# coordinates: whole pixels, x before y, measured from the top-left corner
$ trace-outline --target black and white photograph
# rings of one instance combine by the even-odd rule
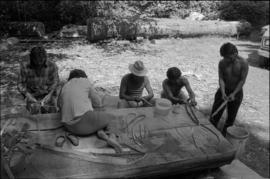
[[[194,179],[258,179],[269,178],[269,68],[269,1],[226,1],[178,0],[174,1],[122,0],[0,0],[0,103],[1,179]]]

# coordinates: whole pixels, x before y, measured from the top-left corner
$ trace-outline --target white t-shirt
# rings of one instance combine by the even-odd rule
[[[59,105],[61,109],[61,121],[64,123],[71,124],[73,119],[82,115],[86,112],[89,111],[93,111],[93,104],[96,108],[101,106],[101,99],[95,90],[93,86],[87,78],[73,78],[64,85],[61,91],[59,98]]]

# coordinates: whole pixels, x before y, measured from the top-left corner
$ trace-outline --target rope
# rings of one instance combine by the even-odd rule
[[[203,128],[204,128],[209,131],[216,136],[216,137],[218,141],[218,145],[221,142],[220,137],[210,128],[203,124],[201,124],[194,112],[193,109],[192,105],[191,107],[189,103],[187,103],[186,105],[185,103],[185,108],[188,115],[193,122],[199,126]],[[193,126],[192,128],[192,137],[194,144],[196,148],[200,148],[200,149],[202,148],[198,146],[194,137]],[[213,145],[211,146],[215,146],[217,145]]]

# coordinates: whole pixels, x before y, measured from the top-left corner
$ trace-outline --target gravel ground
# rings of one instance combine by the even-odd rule
[[[209,37],[203,37],[201,38],[177,39],[146,40],[136,43],[132,43],[128,41],[117,41],[113,40],[97,44],[89,44],[83,40],[79,40],[68,43],[50,43],[44,44],[47,50],[49,58],[56,62],[59,68],[59,73],[62,83],[66,80],[71,69],[78,68],[85,70],[87,74],[96,86],[99,91],[113,95],[118,95],[121,77],[128,72],[128,64],[132,63],[136,60],[142,60],[149,71],[148,75],[156,97],[159,97],[161,89],[161,83],[166,76],[166,71],[169,67],[176,66],[180,68],[185,76],[188,78],[195,93],[200,109],[204,112],[209,113],[212,105],[215,92],[218,87],[218,75],[217,70],[218,62],[221,58],[219,54],[219,49],[222,44],[226,42],[231,42],[237,45],[240,55],[252,61],[252,65],[256,64],[256,51],[260,44],[249,41],[237,41],[231,38]],[[250,137],[247,142],[245,154],[239,158],[247,165],[264,177],[269,177],[269,71],[251,66],[250,67],[249,74],[244,89],[244,99],[237,117],[237,123],[247,128],[250,133]],[[8,113],[14,113],[20,110],[21,98],[16,89],[16,81],[19,67],[18,62],[27,59],[27,54],[30,44],[19,44],[0,54],[1,76],[1,82],[0,86],[1,94],[1,115]]]

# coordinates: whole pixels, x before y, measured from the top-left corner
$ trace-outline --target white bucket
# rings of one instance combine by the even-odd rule
[[[249,134],[249,132],[245,129],[241,127],[237,127],[234,126],[227,128],[227,133],[226,137],[231,144],[235,147],[237,151],[236,152],[236,157],[238,157],[242,155],[244,153],[245,149],[245,144],[248,138]]]
[[[155,103],[154,114],[157,115],[165,116],[168,115],[172,107],[172,105],[171,101],[168,100],[164,98],[160,98],[162,99],[157,99]]]

